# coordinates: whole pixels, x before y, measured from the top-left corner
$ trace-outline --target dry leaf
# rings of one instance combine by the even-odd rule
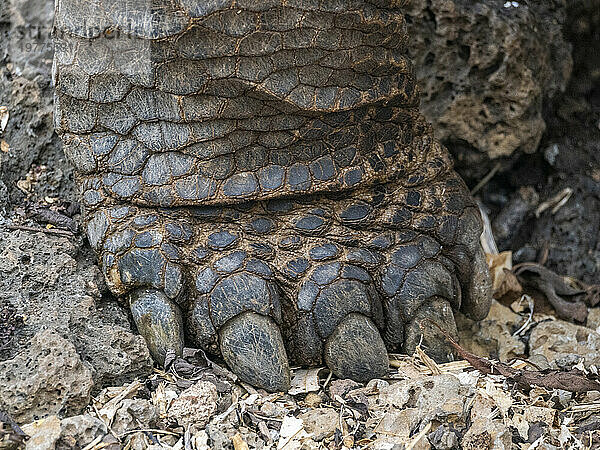
[[[113,419],[123,400],[131,397],[137,393],[143,386],[140,381],[136,380],[128,385],[119,388],[119,393],[102,407],[98,412],[99,418],[105,423],[109,425],[111,424]]]
[[[288,392],[289,395],[294,395],[312,392],[318,392],[320,389],[318,373],[324,368],[320,367],[319,368],[301,369],[295,370],[291,381],[291,386]]]
[[[10,147],[8,143],[4,140],[0,141],[0,151],[5,152],[3,153],[8,153],[10,149]]]
[[[506,269],[504,269],[503,272],[504,279],[498,289],[493,292],[493,296],[495,299],[510,302],[510,301],[518,298],[522,295],[523,289],[516,276],[513,272]]]
[[[499,254],[486,254],[486,259],[490,272],[492,280],[493,296],[494,298],[499,299],[509,295],[514,298],[518,298],[522,291],[521,285],[512,271],[512,252],[507,251]]]
[[[234,447],[235,450],[249,450],[248,444],[245,442],[243,438],[239,432],[237,432],[233,437],[232,439]]]
[[[542,422],[552,426],[556,417],[557,410],[550,408],[538,406],[528,406],[524,412],[524,418],[530,423],[538,422]]]
[[[528,421],[524,418],[523,414],[515,412],[512,418],[506,418],[507,425],[515,428],[518,432],[522,439],[527,440],[529,435],[529,429],[530,427]]]
[[[0,133],[3,133],[8,123],[9,117],[9,112],[7,107],[5,106],[0,106]]]
[[[430,371],[434,375],[438,375],[442,373],[438,364],[421,349],[420,345],[418,345],[415,350],[414,356],[417,356]]]
[[[264,421],[260,421],[258,425],[258,428],[262,438],[266,441],[268,445],[272,445],[272,438],[270,432],[267,425]]]
[[[560,433],[558,439],[561,445],[561,448],[578,449],[583,449],[585,448],[579,439],[573,436],[566,424],[562,424],[560,428]]]
[[[204,429],[197,432],[191,439],[192,447],[197,450],[210,450],[209,442],[209,438],[207,433]]]
[[[504,276],[504,269],[512,270],[512,251],[506,251],[498,254],[486,254],[486,259],[492,278],[492,286],[495,291],[501,284],[503,280]]]
[[[587,292],[581,289],[574,288],[566,277],[562,277],[541,265],[534,263],[523,263],[516,266],[513,271],[523,285],[532,287],[543,293],[556,312],[559,318],[573,322],[584,323],[588,314],[588,310],[583,300]]]
[[[503,417],[506,417],[510,408],[513,406],[513,400],[510,393],[496,386],[490,379],[486,379],[485,388],[485,392],[494,402],[501,412]]]
[[[280,431],[280,438],[277,444],[277,450],[286,450],[299,449],[301,446],[304,439],[308,437],[308,433],[303,429],[303,420],[292,416],[286,416],[282,423]]]
[[[28,179],[20,179],[22,180],[18,180],[16,184],[19,189],[25,194],[29,194],[31,190],[31,181]]]
[[[354,438],[352,435],[348,435],[344,437],[342,441],[344,447],[349,448],[355,447],[354,446]]]
[[[171,389],[166,389],[167,383],[161,381],[157,388],[151,395],[152,404],[155,406],[159,413],[159,417],[163,418],[167,417],[167,411],[170,405],[177,397],[177,392]]]

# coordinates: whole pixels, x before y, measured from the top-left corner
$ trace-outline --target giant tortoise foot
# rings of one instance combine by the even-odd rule
[[[388,367],[387,351],[412,353],[418,344],[437,361],[452,359],[452,351],[437,326],[456,338],[454,312],[459,310],[478,320],[486,315],[490,303],[488,274],[478,237],[482,228],[478,213],[462,181],[450,171],[447,176],[428,185],[407,190],[394,182],[334,195],[320,194],[296,200],[257,201],[238,206],[165,209],[150,209],[134,206],[121,206],[99,210],[89,223],[104,222],[106,231],[101,240],[102,267],[113,291],[129,293],[134,320],[158,362],[163,362],[167,351],[181,352],[184,331],[191,342],[222,358],[242,380],[271,391],[284,390],[289,386],[289,362],[306,366],[326,364],[336,376],[364,381],[385,375]]]
[[[157,361],[163,363],[168,352],[180,352],[184,339],[222,357],[241,379],[269,390],[285,390],[289,384],[289,364],[328,365],[335,375],[363,381],[386,374],[388,351],[412,353],[419,344],[438,361],[451,358],[451,351],[435,325],[456,337],[455,310],[479,320],[486,315],[490,304],[488,272],[479,242],[481,219],[467,188],[453,170],[449,155],[418,110],[419,97],[414,70],[407,56],[408,28],[402,14],[405,1],[126,1],[57,0],[55,17],[56,39],[53,77],[56,90],[55,128],[64,141],[64,152],[76,167],[89,241],[100,257],[100,264],[112,292],[129,299],[135,322]]]

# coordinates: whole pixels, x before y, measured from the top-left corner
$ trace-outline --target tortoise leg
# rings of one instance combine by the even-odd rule
[[[290,386],[290,376],[288,360],[282,336],[278,326],[273,319],[253,312],[245,312],[228,321],[219,331],[220,347],[223,358],[230,368],[244,381],[254,386],[263,388],[269,392],[287,391]]]
[[[139,332],[144,338],[154,359],[160,364],[164,365],[166,355],[168,351],[173,351],[177,355],[181,356],[184,343],[183,323],[181,312],[178,306],[172,301],[160,290],[143,288],[133,291],[129,296],[129,302],[134,321]]]

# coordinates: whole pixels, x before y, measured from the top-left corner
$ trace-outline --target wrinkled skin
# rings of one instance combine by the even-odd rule
[[[118,1],[56,0],[56,128],[65,142],[65,151],[78,170],[89,236],[111,291],[129,300],[134,320],[155,358],[162,363],[168,350],[180,354],[185,339],[223,358],[241,379],[271,391],[289,387],[289,363],[304,365],[327,364],[337,376],[363,381],[386,374],[387,350],[411,352],[419,342],[438,360],[449,359],[450,351],[431,322],[456,335],[453,311],[460,310],[477,320],[486,316],[489,306],[489,279],[479,240],[482,221],[464,183],[453,171],[446,149],[433,139],[432,131],[418,111],[418,95],[411,64],[405,56],[408,39],[399,1],[296,1],[214,0],[174,0]]]

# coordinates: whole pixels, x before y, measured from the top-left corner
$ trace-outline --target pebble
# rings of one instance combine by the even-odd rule
[[[181,393],[179,397],[173,401],[167,412],[168,417],[175,420],[183,427],[193,424],[200,428],[204,427],[208,422],[217,409],[217,404],[218,394],[214,384],[206,381],[200,381]]]

